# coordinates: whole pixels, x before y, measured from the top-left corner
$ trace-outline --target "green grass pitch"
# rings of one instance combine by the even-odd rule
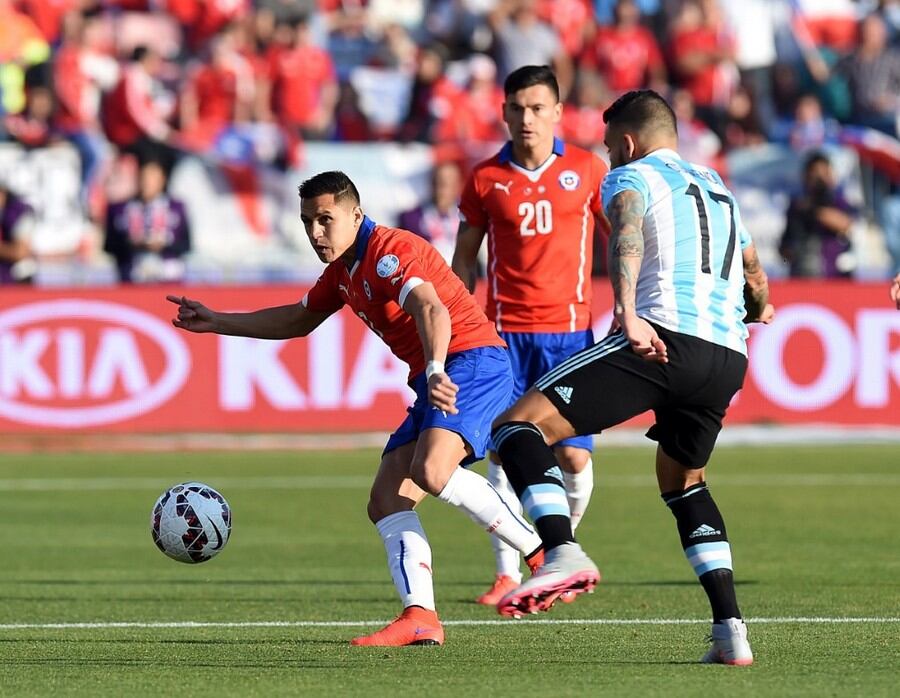
[[[899,447],[875,446],[719,448],[709,469],[709,483],[726,519],[733,549],[739,600],[748,621],[757,664],[749,668],[698,665],[708,631],[706,599],[680,549],[673,521],[657,494],[652,475],[652,448],[600,448],[594,458],[598,487],[578,537],[605,575],[596,593],[542,615],[539,620],[572,622],[499,621],[494,611],[471,602],[493,577],[493,561],[487,536],[460,513],[436,501],[426,501],[419,511],[433,547],[436,593],[447,636],[445,647],[352,648],[347,640],[392,618],[399,610],[379,537],[364,515],[368,485],[378,461],[377,451],[3,455],[0,475],[0,695],[161,696],[396,695],[541,696],[627,695],[631,696],[896,695],[900,672]],[[148,529],[150,507],[165,486],[189,479],[204,481],[223,492],[235,512],[232,538],[219,557],[195,567],[174,562],[155,550]],[[147,623],[223,623],[196,627],[146,627]],[[284,626],[240,625],[284,621]],[[98,623],[101,627],[71,627],[74,623]],[[658,619],[705,622],[649,623]]]

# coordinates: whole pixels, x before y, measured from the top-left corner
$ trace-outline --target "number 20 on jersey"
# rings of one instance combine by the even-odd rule
[[[520,234],[524,237],[533,236],[537,234],[545,235],[552,232],[553,224],[552,207],[550,201],[546,200],[539,200],[536,202],[524,201],[519,204],[518,213],[521,217],[520,228]]]

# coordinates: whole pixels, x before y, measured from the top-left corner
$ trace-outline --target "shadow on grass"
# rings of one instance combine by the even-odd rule
[[[63,580],[59,579],[37,580],[18,580],[0,581],[0,586],[8,584],[13,585],[77,586],[237,586],[361,586],[384,582],[383,577],[376,580],[359,579],[345,580],[319,579],[276,580],[178,579],[167,580],[163,579],[145,580]]]
[[[84,645],[187,645],[210,646],[263,646],[322,645],[349,646],[349,635],[365,629],[361,628],[347,628],[348,634],[348,639],[320,639],[298,638],[270,639],[180,639],[162,638],[156,639],[121,638],[117,639],[63,637],[51,639],[45,637],[35,638],[20,637],[16,638],[0,638],[0,646],[4,643],[11,645],[17,644],[62,643]],[[1,665],[9,660],[4,660]]]
[[[207,668],[219,670],[238,669],[262,669],[285,670],[310,669],[346,671],[348,665],[341,663],[328,663],[312,661],[287,659],[276,661],[242,662],[226,661],[218,662],[198,662],[192,659],[177,659],[167,658],[164,663],[157,659],[100,659],[84,657],[69,657],[65,658],[49,657],[6,660],[0,662],[0,666],[11,666],[58,667],[82,669],[86,667],[125,668],[146,668],[162,672],[181,667],[192,670]]]

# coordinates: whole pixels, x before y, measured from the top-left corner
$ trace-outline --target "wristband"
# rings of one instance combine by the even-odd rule
[[[425,370],[426,380],[430,380],[433,375],[437,373],[442,373],[446,370],[443,362],[435,360],[432,360],[427,363]]]

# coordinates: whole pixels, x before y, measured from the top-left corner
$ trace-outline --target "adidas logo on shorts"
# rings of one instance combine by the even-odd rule
[[[573,392],[573,388],[568,386],[556,386],[554,389],[555,391],[561,398],[566,404],[570,404],[571,399]]]

